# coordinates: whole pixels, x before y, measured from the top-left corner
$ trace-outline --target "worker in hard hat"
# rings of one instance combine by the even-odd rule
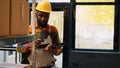
[[[36,11],[35,15],[36,14],[37,21],[36,25],[37,23],[36,28],[36,40],[37,38],[36,45],[36,68],[50,68],[54,66],[55,64],[56,58],[55,60],[54,55],[59,55],[62,51],[62,47],[57,47],[57,44],[54,48],[53,45],[53,44],[61,42],[59,40],[59,38],[58,31],[56,27],[48,24],[49,17],[50,13],[52,10],[50,2],[46,1],[48,0],[44,0],[40,2],[39,2],[36,7]],[[20,52],[31,52],[31,45],[33,44],[28,43],[30,44],[26,44],[23,46],[23,50],[20,51],[18,48],[19,53]],[[32,59],[32,54],[30,54],[29,59],[28,57],[30,64],[33,60]],[[28,48],[30,49],[27,49]]]

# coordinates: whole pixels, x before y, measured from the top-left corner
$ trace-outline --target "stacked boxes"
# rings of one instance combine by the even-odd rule
[[[29,26],[29,3],[25,0],[0,0],[0,9],[3,11],[0,11],[0,20],[2,20],[0,23],[0,36],[12,36],[27,35],[28,34]]]
[[[10,19],[10,0],[0,0],[0,36],[9,36],[9,29],[10,21],[9,23]]]

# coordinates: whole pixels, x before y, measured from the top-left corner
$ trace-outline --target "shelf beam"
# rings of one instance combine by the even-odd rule
[[[27,35],[23,36],[16,36],[4,37],[0,37],[0,47],[6,47],[10,45],[16,44],[17,43],[24,44],[28,42],[34,41],[35,39],[34,35]]]

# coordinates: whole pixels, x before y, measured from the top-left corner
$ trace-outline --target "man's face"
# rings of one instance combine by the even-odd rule
[[[49,19],[49,13],[38,11],[36,11],[37,20],[38,26],[43,28],[46,27]]]

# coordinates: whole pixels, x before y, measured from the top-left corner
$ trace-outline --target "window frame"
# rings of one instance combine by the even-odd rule
[[[119,15],[120,17],[119,10],[119,0],[115,0],[115,2],[77,2],[73,0],[71,0],[71,1],[73,8],[71,12],[74,17],[72,20],[74,20],[72,22],[74,23],[72,24],[74,28],[72,30],[75,32],[71,34],[73,34],[72,41],[74,42],[72,43],[73,47],[72,45],[72,50],[76,50],[85,51],[94,51],[107,52],[114,52],[115,50],[115,52],[119,51],[119,37],[118,39],[119,35],[119,28],[120,30],[119,25]],[[114,5],[115,6],[115,10],[114,13],[115,11],[114,16],[114,36],[113,41],[114,39],[113,44],[113,50],[101,49],[103,50],[99,49],[84,49],[78,48],[80,49],[75,48],[75,33],[76,23],[75,19],[76,9],[76,5]]]

